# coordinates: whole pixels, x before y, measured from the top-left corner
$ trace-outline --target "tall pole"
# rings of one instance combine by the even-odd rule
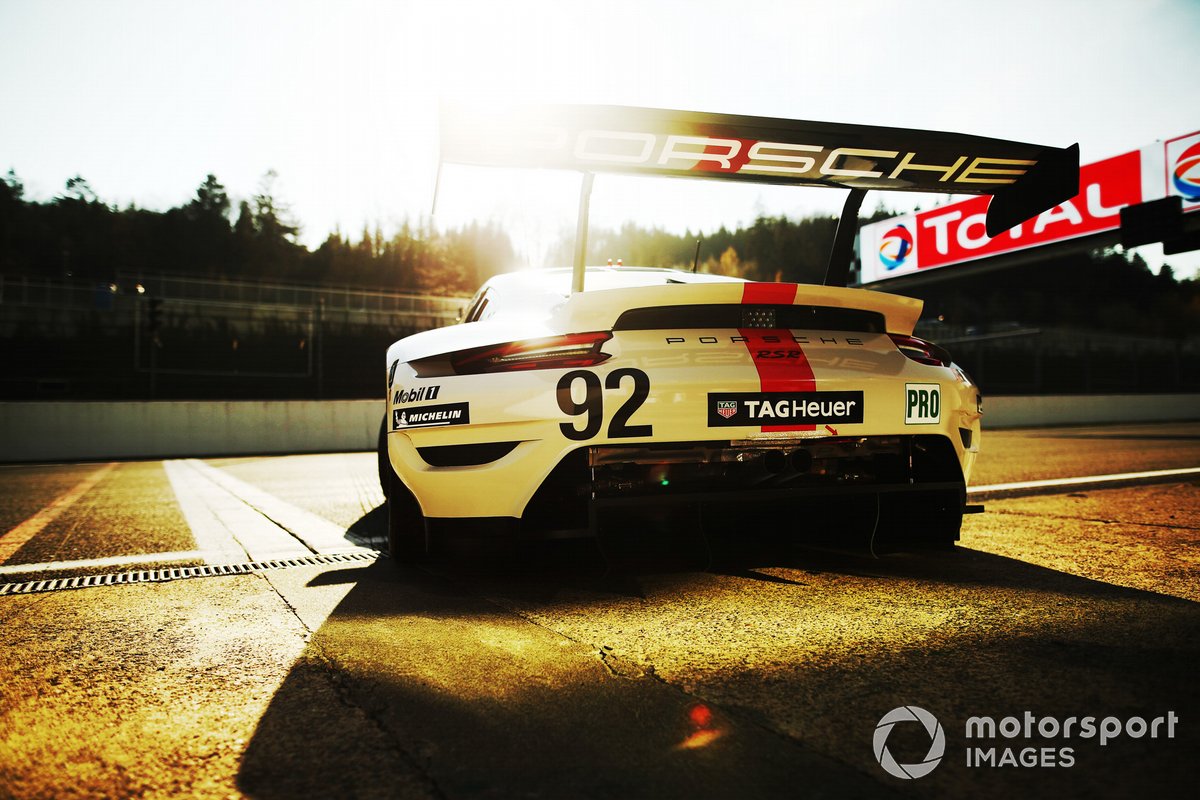
[[[324,362],[323,358],[324,320],[325,298],[319,296],[316,312],[316,334],[315,338],[316,362],[317,398],[324,399]]]
[[[584,288],[584,280],[590,196],[595,174],[586,171],[582,177],[577,226],[575,260],[573,269],[572,288],[572,293],[582,292]]]

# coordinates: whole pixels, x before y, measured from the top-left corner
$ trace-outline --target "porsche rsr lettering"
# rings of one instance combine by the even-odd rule
[[[781,336],[773,334],[754,337],[756,341],[763,344],[774,344],[793,343],[803,345],[831,345],[864,346],[864,341],[860,338],[819,337],[815,339],[808,336]],[[692,339],[674,336],[665,338],[666,344],[670,345],[683,344],[693,341],[703,345],[714,345],[723,343],[746,344],[751,342],[751,338],[741,335],[724,337],[703,336]]]
[[[709,393],[709,427],[727,427],[764,424],[774,425],[782,422],[800,424],[853,424],[862,422],[864,408],[862,391],[818,391],[812,392],[718,393]]]
[[[754,359],[801,359],[805,357],[803,351],[798,349],[790,350],[760,350],[754,352]]]

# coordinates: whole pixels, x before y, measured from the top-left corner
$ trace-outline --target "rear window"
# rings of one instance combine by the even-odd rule
[[[707,305],[684,305],[630,309],[620,315],[613,327],[613,331],[729,328],[738,329],[787,329],[845,331],[869,333],[885,333],[886,327],[884,315],[879,312],[855,309],[806,305],[766,305],[711,304]]]

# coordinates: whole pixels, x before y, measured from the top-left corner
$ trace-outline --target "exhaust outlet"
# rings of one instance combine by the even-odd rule
[[[787,459],[781,451],[775,450],[769,450],[762,455],[762,464],[766,472],[772,475],[776,475],[784,471],[787,466]]]
[[[811,453],[806,450],[801,449],[793,451],[787,459],[792,470],[798,473],[806,473],[811,469],[813,461]]]

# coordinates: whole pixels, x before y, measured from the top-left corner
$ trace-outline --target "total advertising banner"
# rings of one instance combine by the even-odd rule
[[[1121,207],[1171,196],[1182,196],[1184,213],[1200,210],[1200,131],[1082,166],[1080,170],[1080,194],[995,237],[986,236],[984,224],[989,197],[979,196],[863,226],[859,235],[861,283],[869,283],[936,268],[967,263],[988,257],[1119,229]]]

